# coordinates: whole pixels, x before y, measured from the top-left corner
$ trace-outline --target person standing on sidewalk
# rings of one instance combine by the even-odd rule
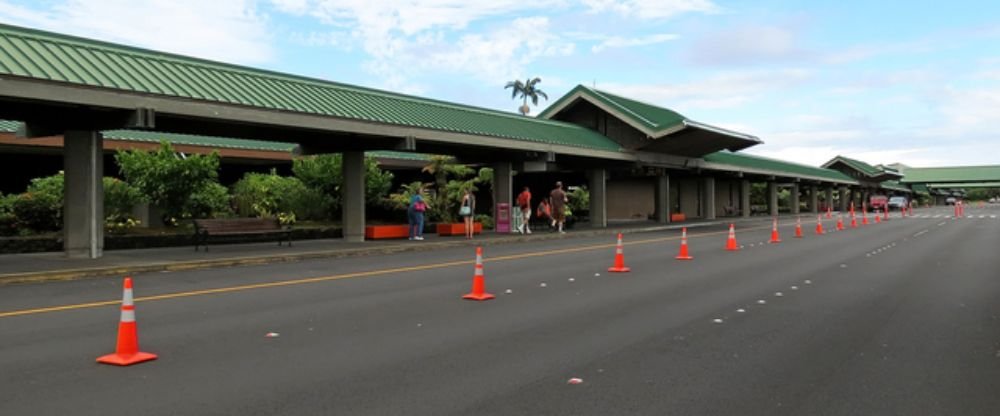
[[[474,232],[474,222],[475,202],[475,198],[471,190],[467,188],[464,192],[461,202],[459,214],[463,218],[464,222],[465,234],[467,239],[472,239]]]
[[[427,204],[419,193],[417,193],[411,197],[411,201],[407,211],[409,223],[409,240],[424,240],[422,236],[424,223],[424,214],[427,208]]]
[[[553,219],[554,224],[553,225],[559,233],[566,233],[563,229],[565,218],[565,214],[566,204],[568,201],[566,194],[563,190],[563,185],[561,181],[555,184],[556,187],[550,193],[549,199],[550,199],[551,214]]]
[[[532,210],[531,205],[531,200],[532,196],[529,187],[525,186],[522,191],[518,196],[516,201],[519,208],[518,216],[520,215],[521,224],[518,228],[518,232],[524,234],[531,234],[529,223],[530,222]]]

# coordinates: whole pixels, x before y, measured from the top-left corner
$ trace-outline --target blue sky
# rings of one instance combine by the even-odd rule
[[[840,153],[875,164],[900,162],[915,166],[1000,164],[1000,1],[913,1],[537,0],[528,2],[509,0],[214,0],[209,2],[188,0],[0,0],[0,22],[54,31],[513,112],[518,105],[502,87],[508,80],[538,76],[552,101],[580,83],[674,109],[696,120],[756,135],[766,142],[747,152],[818,165]]]

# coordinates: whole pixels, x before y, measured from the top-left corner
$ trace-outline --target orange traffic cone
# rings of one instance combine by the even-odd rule
[[[826,218],[828,219],[832,219],[832,206],[828,206],[827,212],[826,214]]]
[[[739,248],[735,236],[735,232],[734,225],[730,223],[729,233],[727,243],[725,249],[728,251],[735,251],[739,250]]]
[[[685,226],[682,230],[681,246],[680,247],[679,253],[675,258],[679,260],[691,260],[694,258],[689,255],[687,239],[686,230]]]
[[[817,222],[815,230],[816,235],[820,235],[824,234],[824,232],[822,224],[822,216],[818,214],[817,218]]]
[[[879,209],[876,209],[875,211],[874,220],[876,224],[881,222],[881,217]]]
[[[630,268],[624,265],[623,245],[622,238],[622,234],[618,233],[615,258],[614,265],[607,270],[610,272],[630,272]]]
[[[481,301],[495,299],[495,295],[485,292],[485,281],[482,257],[482,248],[477,246],[476,253],[476,262],[474,268],[473,284],[471,293],[467,294],[462,297],[463,299]]]
[[[851,215],[853,217],[855,213],[855,208],[854,201],[850,201],[850,205],[849,212]]]
[[[98,357],[96,362],[121,366],[126,366],[156,359],[157,355],[139,351],[133,294],[132,278],[126,277],[124,281],[123,298],[115,353]]]
[[[771,236],[769,243],[774,244],[779,243],[781,242],[779,234],[777,227],[777,221],[776,217],[773,221]]]
[[[846,228],[844,228],[843,218],[841,214],[838,214],[838,216],[836,224],[836,230],[838,231],[842,231]]]
[[[869,225],[869,220],[867,214],[867,210],[865,206],[863,206],[863,211],[862,209],[863,214],[862,221],[862,225]]]
[[[853,211],[851,214],[851,220],[850,224],[851,228],[857,228],[858,226],[856,215]]]
[[[884,206],[883,215],[883,220],[888,220],[889,218],[888,214],[889,210],[888,205]]]
[[[795,233],[795,238],[803,238],[803,234],[801,222],[801,217],[798,217],[796,222]]]

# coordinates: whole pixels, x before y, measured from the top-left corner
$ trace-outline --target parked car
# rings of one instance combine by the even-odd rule
[[[901,209],[907,206],[907,198],[902,196],[895,196],[888,199],[888,206],[890,210],[895,209]]]
[[[956,198],[954,197],[948,197],[946,200],[946,205],[955,205],[956,201]]]
[[[886,205],[888,201],[888,197],[884,195],[872,195],[870,198],[869,205],[872,210],[878,209],[880,210],[884,210]]]

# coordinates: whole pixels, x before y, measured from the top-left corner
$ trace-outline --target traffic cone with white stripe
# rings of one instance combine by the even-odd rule
[[[863,214],[862,221],[862,225],[869,225],[869,222],[867,214],[867,209],[865,205],[863,205],[862,210]]]
[[[851,214],[851,220],[850,224],[851,228],[857,228],[858,226],[857,218],[856,217],[856,213],[852,211]]]
[[[679,253],[675,258],[679,260],[691,260],[694,258],[689,255],[687,237],[686,231],[686,227],[682,228],[681,244],[680,248]]]
[[[889,209],[888,205],[885,205],[884,208],[883,216],[883,220],[889,220],[889,216],[888,215]]]
[[[828,206],[827,212],[826,214],[826,218],[828,219],[832,219],[832,206]]]
[[[844,226],[843,218],[842,214],[838,214],[836,225],[836,230],[838,231],[842,231],[845,229]]]
[[[777,227],[777,218],[774,218],[773,221],[771,236],[769,242],[769,243],[773,244],[780,243],[781,241]]]
[[[803,238],[803,232],[801,222],[801,217],[797,217],[796,225],[795,230],[795,238]]]
[[[622,238],[622,234],[618,233],[615,258],[614,265],[607,270],[610,272],[620,272],[618,273],[630,272],[630,268],[624,265],[623,245]]]
[[[725,249],[728,251],[735,251],[740,250],[736,240],[735,236],[735,232],[734,225],[730,223],[729,233]]]
[[[132,278],[126,277],[124,281],[123,298],[121,308],[121,313],[115,352],[98,358],[96,362],[114,365],[126,366],[156,359],[158,355],[139,351],[133,294]]]
[[[484,275],[482,249],[481,247],[476,247],[476,262],[474,268],[474,272],[472,290],[469,294],[464,295],[462,299],[470,300],[483,301],[496,298],[493,294],[487,293],[485,287],[485,277]]]
[[[875,211],[874,220],[876,224],[880,223],[881,221],[881,214],[879,209],[876,209]]]
[[[817,215],[817,225],[816,223],[815,233],[818,235],[823,235],[824,233],[822,222],[822,217],[821,215]]]

